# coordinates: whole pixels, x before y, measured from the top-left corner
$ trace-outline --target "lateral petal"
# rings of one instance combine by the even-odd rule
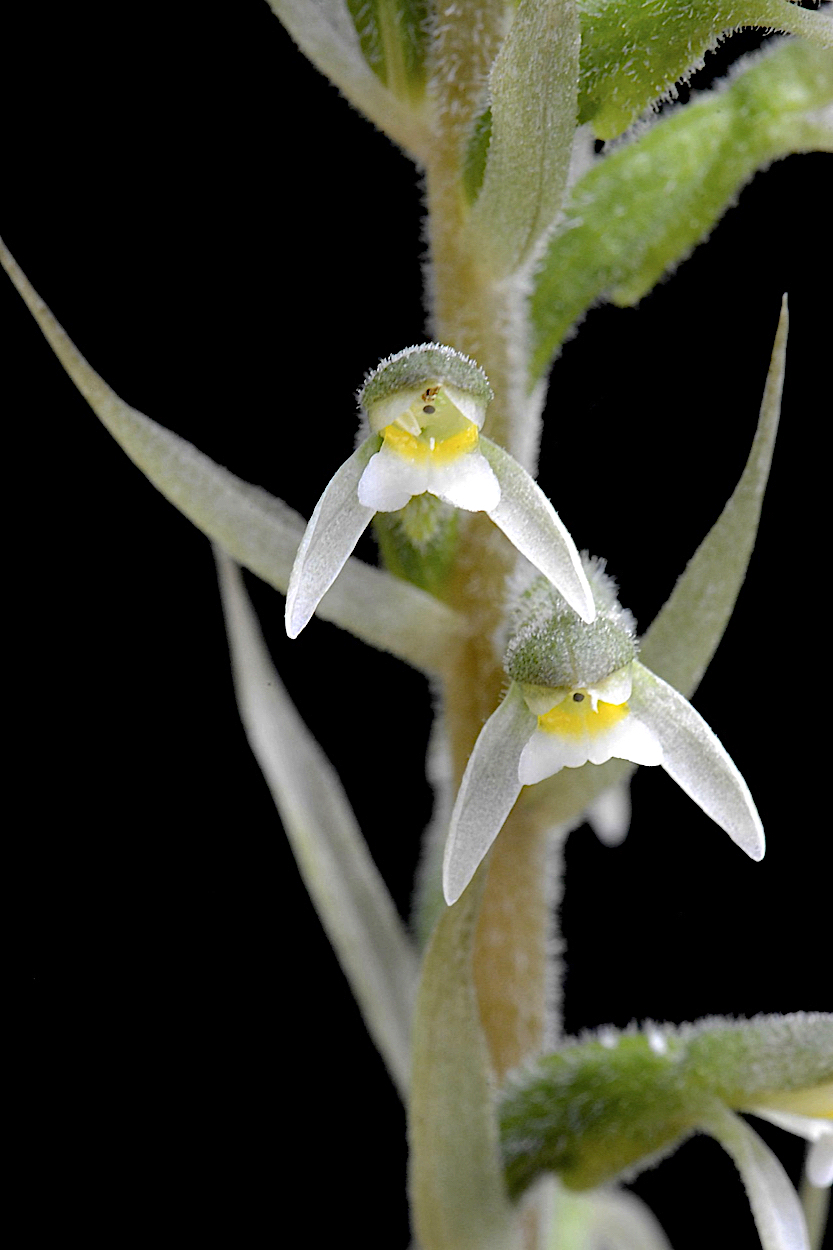
[[[483,727],[469,759],[451,817],[443,864],[443,890],[446,901],[451,905],[460,897],[503,826],[522,788],[518,775],[519,760],[524,747],[535,729],[536,719],[529,711],[517,684],[513,683],[502,702]]]
[[[364,506],[359,501],[357,491],[359,481],[370,459],[379,448],[379,435],[370,435],[342,465],[327,485],[313,512],[295,557],[287,591],[285,618],[287,634],[291,638],[297,637],[313,615],[319,603],[340,572],[375,513],[375,509]]]
[[[596,615],[594,600],[574,542],[550,502],[526,470],[505,450],[481,435],[480,448],[499,481],[501,493],[499,503],[489,513],[492,520],[506,535],[520,553],[528,559],[559,591],[571,606],[586,622],[591,623]]]
[[[805,1218],[797,1194],[778,1159],[755,1132],[739,1116],[724,1107],[715,1110],[702,1127],[716,1138],[733,1159],[741,1175],[764,1250],[811,1250]]]
[[[760,818],[743,777],[716,736],[700,715],[680,693],[638,662],[633,661],[633,687],[630,704],[634,714],[652,730],[662,745],[664,768],[683,790],[755,861],[762,859],[765,849],[765,838]]]

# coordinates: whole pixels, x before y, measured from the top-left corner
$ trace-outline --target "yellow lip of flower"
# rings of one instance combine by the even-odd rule
[[[440,402],[444,397],[440,395],[431,403],[415,403],[393,423],[389,424],[381,431],[386,447],[413,464],[430,460],[435,464],[447,464],[477,448],[479,438],[477,426],[459,413],[448,401]]]
[[[546,733],[578,738],[587,735],[594,737],[609,730],[629,714],[628,703],[616,704],[598,701],[594,709],[589,691],[579,690],[572,692],[545,714],[538,716],[538,728]]]

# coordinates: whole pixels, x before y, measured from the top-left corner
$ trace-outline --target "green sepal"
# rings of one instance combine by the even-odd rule
[[[596,608],[596,618],[589,624],[573,610],[551,582],[540,576],[533,579],[510,599],[503,667],[508,676],[523,685],[553,688],[589,686],[600,682],[635,659],[638,650],[635,635],[635,622],[631,614],[618,603],[610,579],[604,574],[602,562],[585,560],[584,565]]]
[[[579,94],[579,123],[591,122],[597,138],[612,139],[622,133],[646,108],[674,89],[674,84],[702,66],[705,52],[715,47],[723,35],[743,27],[770,28],[804,34],[829,47],[833,23],[823,15],[807,13],[782,0],[630,0],[578,0],[582,35]]]
[[[783,43],[757,58],[725,88],[704,96],[658,123],[642,137],[606,156],[576,183],[565,207],[565,223],[550,243],[535,281],[530,308],[532,336],[530,383],[539,379],[573,326],[594,302],[605,297],[620,305],[634,304],[703,240],[757,170],[792,152],[833,148],[833,128],[814,115],[833,100],[833,56],[804,42]],[[673,185],[674,196],[665,193]]]
[[[500,1111],[501,1137],[509,1192],[516,1199],[542,1171],[555,1171],[569,1188],[584,1189],[600,1185],[626,1172],[631,1175],[658,1159],[707,1122],[714,1109],[753,1110],[767,1106],[767,1096],[825,1087],[833,1078],[833,1014],[799,1013],[787,1016],[763,1016],[740,1022],[712,1019],[694,1025],[650,1027],[644,1032],[604,1030],[597,1037],[545,1057],[510,1081],[502,1096]]]
[[[391,513],[377,513],[372,524],[386,570],[440,598],[453,567],[456,553],[458,525],[458,513],[456,509],[429,493],[416,496],[400,511]]]
[[[426,0],[346,0],[346,5],[357,34],[361,50],[368,65],[376,75],[399,98],[417,98],[422,95],[426,74],[425,64],[428,39],[428,8]]]

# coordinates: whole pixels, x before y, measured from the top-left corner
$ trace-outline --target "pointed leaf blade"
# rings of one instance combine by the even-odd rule
[[[743,474],[719,518],[693,556],[672,593],[640,642],[641,661],[689,697],[696,690],[726,628],[742,585],[755,542],[778,427],[784,378],[789,319],[786,298],[782,303],[757,429]]]
[[[662,766],[684,791],[754,860],[761,860],[765,849],[763,827],[745,781],[720,742],[700,715],[680,693],[647,669],[638,661],[633,661],[633,688],[630,703],[633,713],[648,725],[660,740],[663,751]]]
[[[445,909],[437,924],[425,956],[416,1009],[413,1039],[413,1073],[409,1128],[410,1162],[410,1193],[416,1237],[422,1250],[522,1250],[516,1217],[508,1202],[503,1181],[494,1104],[493,1077],[473,979],[473,948],[485,877],[481,876],[455,907]]]
[[[567,181],[576,118],[579,56],[579,26],[575,4],[568,0],[520,0],[508,34],[490,73],[491,132],[483,184],[473,209],[468,229],[474,247],[488,251],[499,272],[512,273],[534,252],[556,219]]]
[[[521,554],[539,569],[559,591],[575,611],[590,624],[595,618],[595,603],[575,543],[548,499],[523,467],[504,449],[481,435],[480,447],[500,483],[501,501],[488,514]]]
[[[417,976],[417,959],[385,886],[368,853],[338,777],[290,701],[271,662],[237,567],[227,556],[216,553],[239,711],[251,746],[271,790],[307,888],[357,1000],[368,1029],[401,1093],[407,1090],[410,1062],[410,1027]]]
[[[332,83],[384,133],[416,156],[427,151],[429,135],[420,113],[395,96],[372,70],[363,53],[358,33],[343,0],[268,0],[270,7],[306,56]]]
[[[86,362],[0,241],[0,260],[72,381],[120,446],[159,491],[208,537],[218,543],[235,559],[282,593],[286,592],[293,560],[305,527],[301,517],[280,500],[234,476],[188,442],[124,402]],[[350,560],[319,606],[319,614],[372,645],[388,651],[425,672],[434,673],[453,660],[456,646],[466,638],[466,623],[460,615],[424,591],[358,561]]]

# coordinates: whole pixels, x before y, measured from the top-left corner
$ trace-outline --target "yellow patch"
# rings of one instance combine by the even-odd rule
[[[430,458],[436,464],[447,463],[476,449],[478,442],[478,428],[454,406],[439,386],[426,388],[421,398],[407,409],[408,424],[417,423],[421,429],[419,434],[412,433],[397,422],[388,425],[382,431],[386,446],[410,462],[421,463]]]
[[[564,700],[545,714],[538,716],[538,727],[545,732],[567,737],[580,737],[586,734],[593,736],[609,730],[629,713],[628,704],[613,704],[599,701],[595,713],[592,709],[589,695],[583,692],[585,697],[576,703],[572,693]]]
[[[833,1119],[833,1081],[827,1081],[816,1086],[792,1091],[770,1091],[755,1097],[754,1101],[757,1106],[768,1109],[785,1111],[817,1118]]]

